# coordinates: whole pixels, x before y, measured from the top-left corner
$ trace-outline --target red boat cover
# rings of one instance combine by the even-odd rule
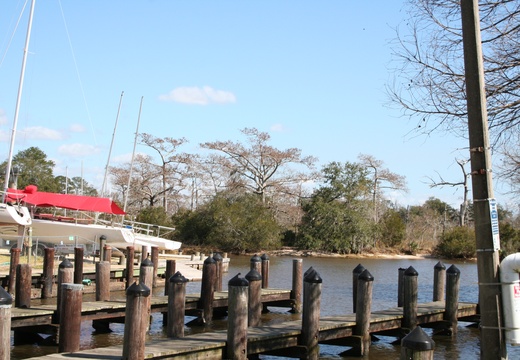
[[[63,194],[44,192],[37,191],[37,187],[34,185],[28,185],[24,190],[8,189],[8,201],[21,202],[40,207],[55,207],[74,210],[99,212],[120,215],[124,215],[125,213],[116,203],[109,198],[102,198],[98,197]]]

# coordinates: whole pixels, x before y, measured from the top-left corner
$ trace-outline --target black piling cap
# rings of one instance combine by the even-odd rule
[[[144,266],[153,267],[153,263],[149,258],[145,258],[141,263],[140,267],[141,266],[142,267]]]
[[[172,283],[185,283],[189,281],[189,280],[182,275],[178,270],[174,275],[170,277],[169,282]]]
[[[71,262],[68,258],[66,258],[59,264],[59,268],[73,268],[73,264]]]
[[[253,281],[257,281],[262,280],[262,276],[261,275],[256,269],[252,269],[247,273],[245,277],[249,282]]]
[[[412,267],[414,266],[410,266],[409,269],[408,267],[404,273],[405,276],[418,276],[418,272]]]
[[[217,262],[222,262],[223,258],[221,254],[220,253],[216,253],[213,255],[213,259]]]
[[[440,261],[434,266],[434,269],[439,270],[445,270],[446,268],[444,264]]]
[[[260,262],[262,261],[260,257],[256,254],[250,259],[250,262]]]
[[[311,283],[322,283],[322,279],[317,271],[315,270],[311,267],[306,273],[305,277],[304,278],[304,282]]]
[[[269,260],[269,256],[268,255],[264,253],[261,257],[262,262],[263,261],[265,261]]]
[[[410,332],[407,336],[403,338],[401,342],[401,346],[411,350],[417,350],[421,351],[434,350],[435,346],[435,342],[428,336],[420,326],[418,326]]]
[[[446,275],[456,275],[456,276],[460,275],[460,271],[453,263],[448,269],[446,273],[448,274]]]
[[[248,280],[242,277],[239,276],[242,274],[238,273],[235,277],[231,278],[228,283],[228,286],[233,286],[237,287],[244,286],[249,286],[249,284]]]
[[[1,286],[0,287],[0,305],[11,305],[13,301],[13,299],[11,295]]]
[[[354,268],[353,273],[354,274],[358,274],[358,275],[362,273],[365,269],[365,267],[363,265],[359,264]]]
[[[145,284],[143,284],[134,282],[131,286],[127,288],[126,293],[127,296],[132,295],[130,296],[137,297],[146,297],[150,296],[151,291],[150,290]]]
[[[204,264],[205,265],[217,264],[216,263],[216,262],[213,257],[209,256],[205,259]]]
[[[371,274],[366,268],[358,277],[358,279],[364,281],[369,282],[374,281],[374,277]]]

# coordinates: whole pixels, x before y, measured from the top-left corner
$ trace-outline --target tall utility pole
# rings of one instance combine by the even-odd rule
[[[499,273],[499,245],[498,223],[492,183],[492,174],[484,78],[483,61],[481,45],[479,9],[477,0],[461,0],[461,9],[466,87],[470,154],[476,239],[481,329],[480,358],[486,360],[507,359],[507,352],[503,328],[501,293]]]

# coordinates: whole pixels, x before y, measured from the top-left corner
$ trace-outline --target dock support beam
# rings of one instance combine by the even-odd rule
[[[245,278],[241,278],[239,273],[228,282],[228,290],[229,294],[228,305],[228,313],[227,348],[226,359],[235,360],[247,360],[247,338],[248,316],[248,301],[249,283]]]
[[[304,295],[302,319],[301,340],[300,346],[301,344],[307,348],[307,354],[302,358],[309,360],[317,360],[319,357],[319,345],[318,341],[319,333],[319,323],[322,287],[322,280],[318,272],[311,267],[306,273],[304,280],[303,278],[304,286]]]

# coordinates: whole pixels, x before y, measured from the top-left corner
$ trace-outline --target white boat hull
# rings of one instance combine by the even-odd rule
[[[0,225],[18,225],[27,226],[31,225],[32,219],[28,210],[27,207],[14,205],[7,203],[0,203]]]

